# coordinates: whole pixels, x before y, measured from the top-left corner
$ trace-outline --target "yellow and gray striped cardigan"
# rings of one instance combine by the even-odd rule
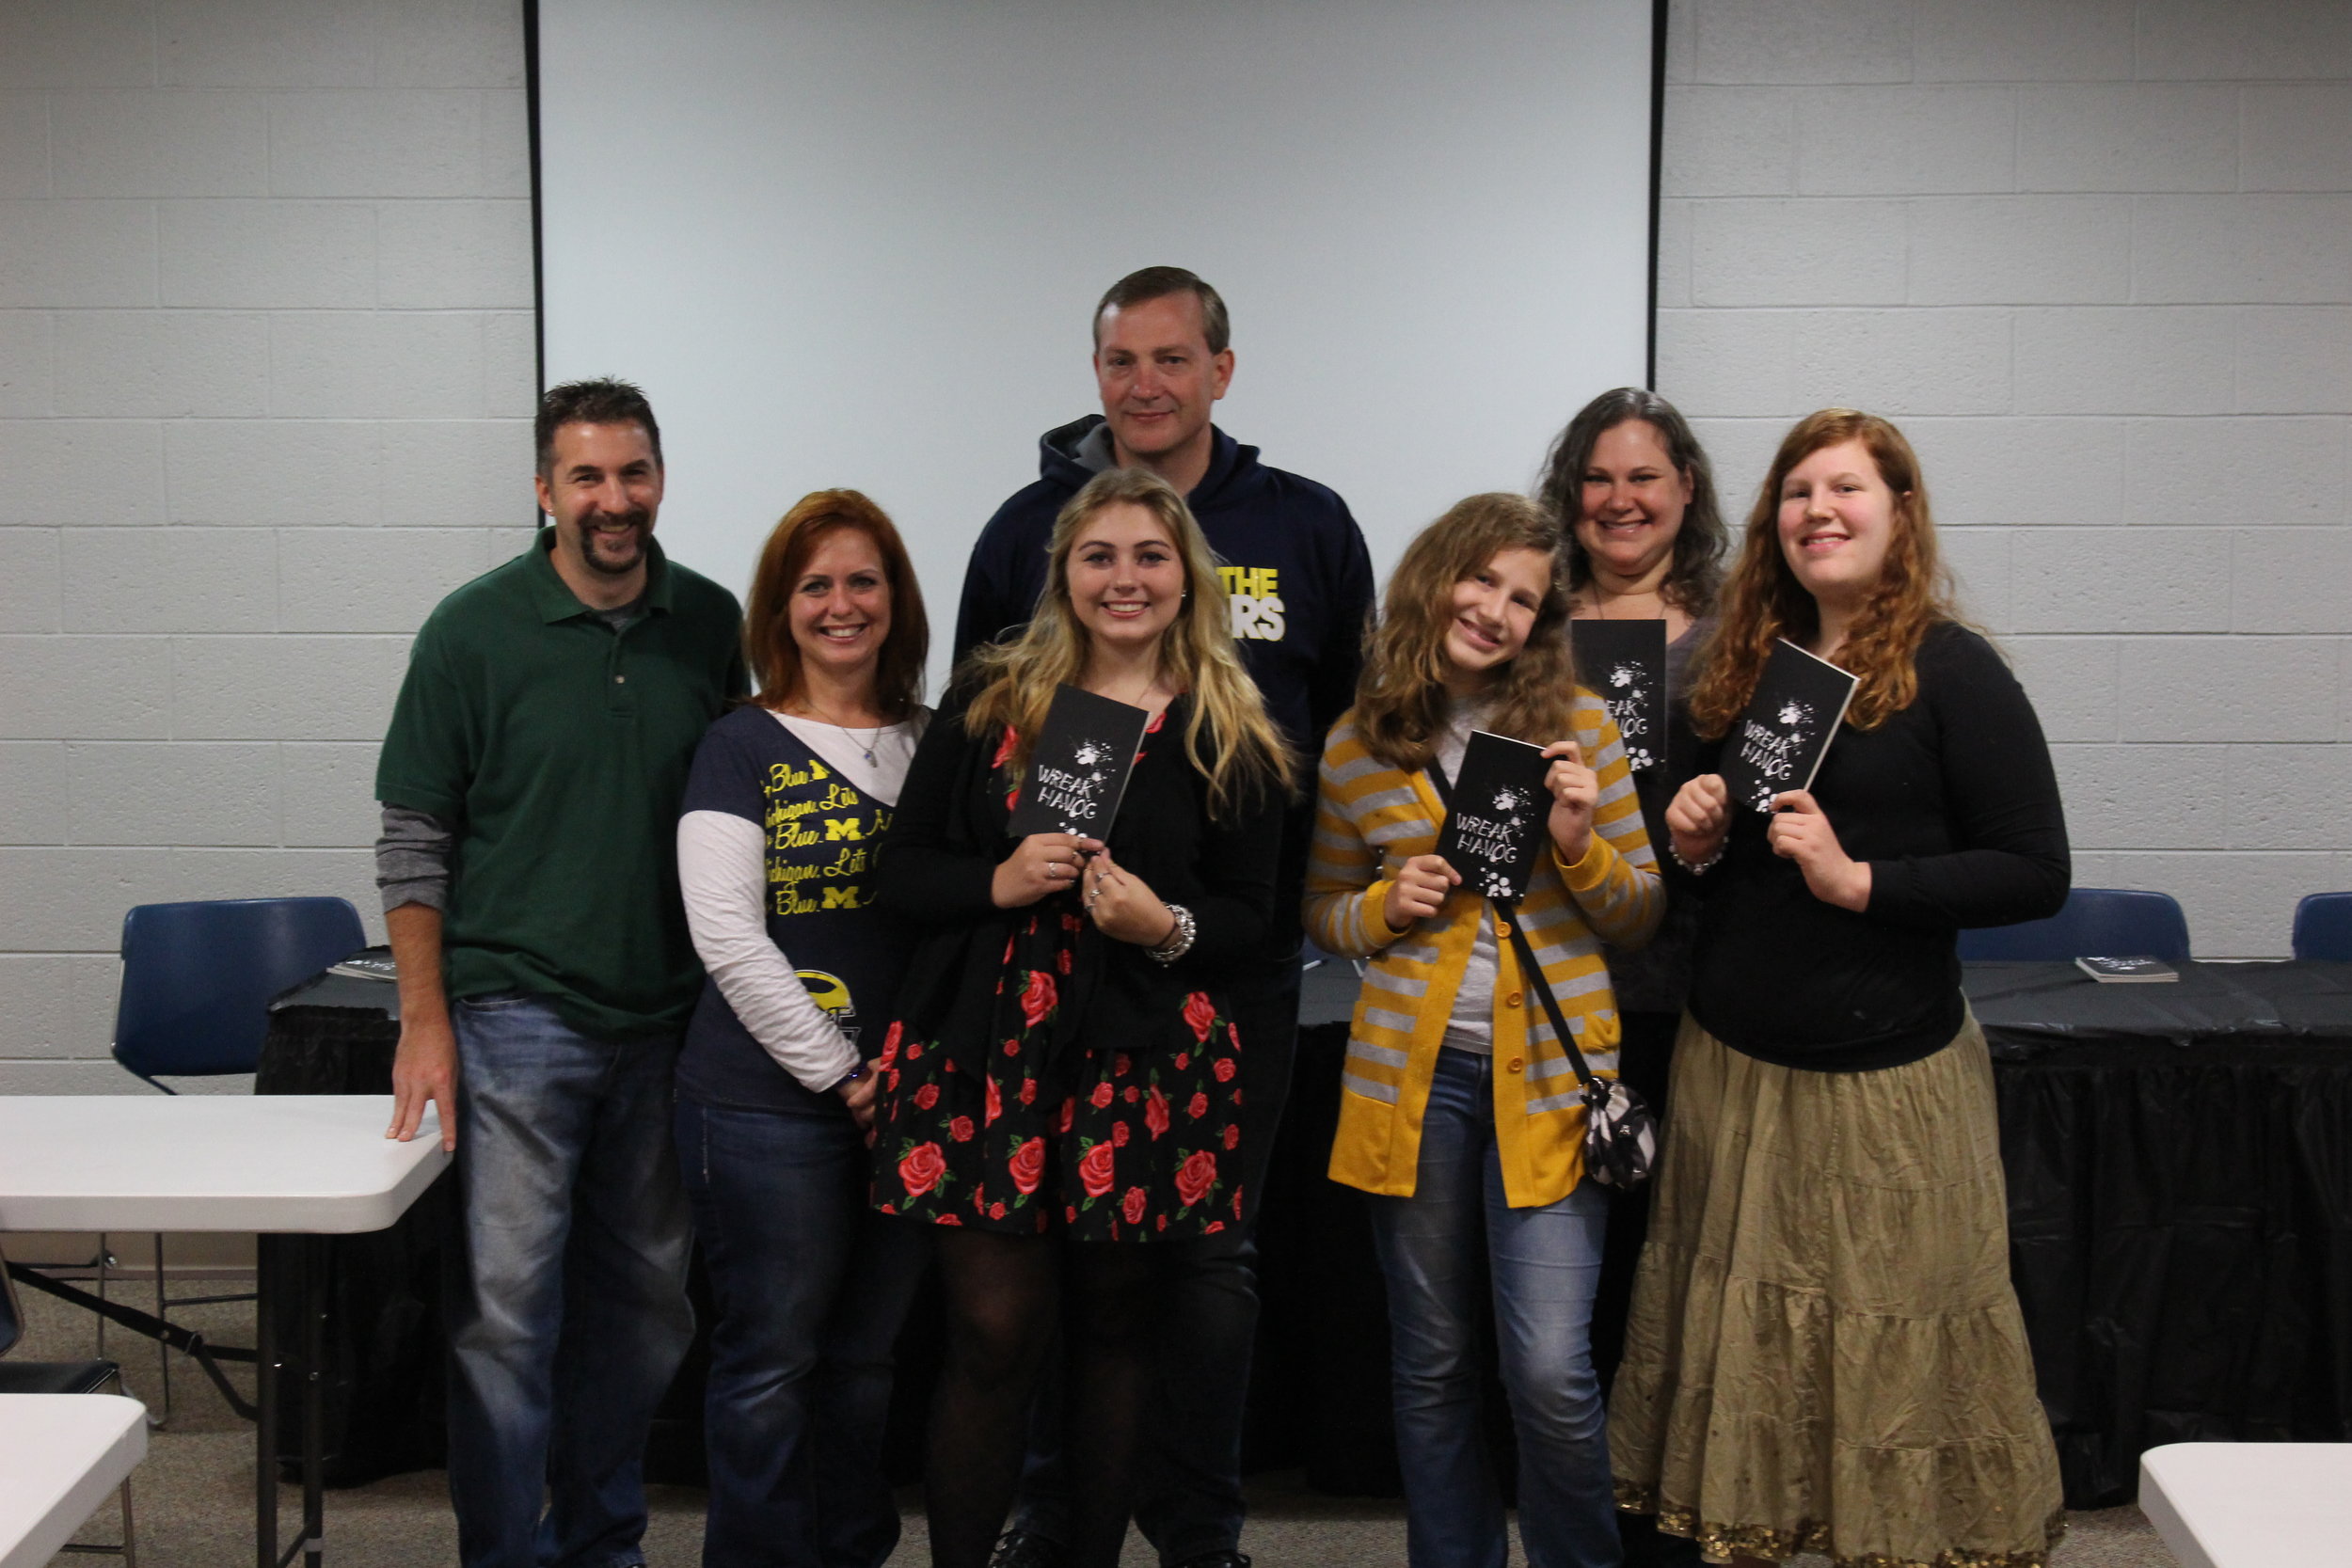
[[[1411,857],[1434,852],[1445,810],[1425,771],[1408,775],[1367,752],[1351,711],[1333,727],[1324,752],[1304,907],[1306,927],[1316,943],[1332,954],[1372,958],[1354,1011],[1330,1178],[1367,1192],[1409,1197],[1415,1190],[1421,1126],[1441,1040],[1476,935],[1484,900],[1466,887],[1454,891],[1438,912],[1401,933],[1388,928],[1381,911],[1395,872]],[[1620,1029],[1599,941],[1632,948],[1649,938],[1664,907],[1660,880],[1618,732],[1599,701],[1580,688],[1573,714],[1574,735],[1600,784],[1590,849],[1574,866],[1544,855],[1519,911],[1529,942],[1590,1068],[1613,1075]],[[1495,1127],[1507,1202],[1515,1208],[1549,1204],[1571,1192],[1581,1179],[1584,1116],[1577,1075],[1536,998],[1523,990],[1515,945],[1500,939],[1493,1011]]]

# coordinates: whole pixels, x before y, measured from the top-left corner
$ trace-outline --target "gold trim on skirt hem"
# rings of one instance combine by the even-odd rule
[[[1737,1555],[1781,1562],[1806,1551],[1830,1557],[1834,1568],[2046,1568],[2049,1554],[2065,1533],[2066,1519],[2062,1509],[2044,1522],[2044,1547],[2014,1552],[1981,1552],[1954,1547],[1941,1552],[1931,1561],[1870,1553],[1850,1556],[1838,1554],[1832,1544],[1827,1524],[1804,1523],[1792,1531],[1700,1521],[1693,1510],[1661,1505],[1654,1487],[1616,1478],[1613,1483],[1616,1505],[1621,1512],[1655,1515],[1658,1529],[1694,1541],[1708,1564],[1729,1563]]]

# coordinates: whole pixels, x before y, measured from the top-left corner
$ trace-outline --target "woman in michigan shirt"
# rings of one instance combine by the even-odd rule
[[[866,1144],[875,1084],[863,1063],[877,1051],[909,949],[897,926],[873,906],[873,857],[929,713],[916,702],[929,639],[921,598],[905,548],[888,516],[858,492],[835,489],[807,496],[781,520],[762,551],[746,612],[745,647],[760,695],[714,724],[695,756],[678,832],[680,879],[692,941],[710,976],[686,1035],[677,1071],[676,1142],[717,1306],[706,1404],[710,1491],[705,1550],[709,1562],[874,1568],[894,1550],[899,1523],[881,1465],[894,1338],[921,1268],[916,1240],[866,1209]]]

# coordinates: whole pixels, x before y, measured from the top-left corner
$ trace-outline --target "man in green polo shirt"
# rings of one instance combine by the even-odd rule
[[[680,905],[674,849],[679,801],[696,743],[745,682],[738,603],[725,590],[666,560],[652,536],[664,482],[658,425],[642,393],[627,383],[594,380],[551,388],[537,412],[537,499],[550,525],[521,556],[450,594],[420,630],[378,768],[386,827],[377,860],[403,1006],[390,1137],[414,1137],[429,1102],[458,1167],[465,1248],[451,1287],[450,1477],[466,1568],[610,1568],[644,1561],[641,1458],[651,1418],[692,1335],[684,1284],[691,1227],[671,1137],[673,1059],[702,980]]]

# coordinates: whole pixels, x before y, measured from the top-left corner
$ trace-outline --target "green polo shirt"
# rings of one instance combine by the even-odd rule
[[[429,813],[455,832],[444,937],[448,991],[454,999],[516,991],[548,997],[582,1032],[615,1038],[681,1033],[703,978],[683,916],[674,851],[680,799],[696,745],[731,698],[746,690],[738,601],[725,590],[651,549],[644,614],[617,633],[565,587],[548,556],[553,531],[544,530],[534,547],[447,595],[419,631],[378,766],[377,795],[384,803]]]

